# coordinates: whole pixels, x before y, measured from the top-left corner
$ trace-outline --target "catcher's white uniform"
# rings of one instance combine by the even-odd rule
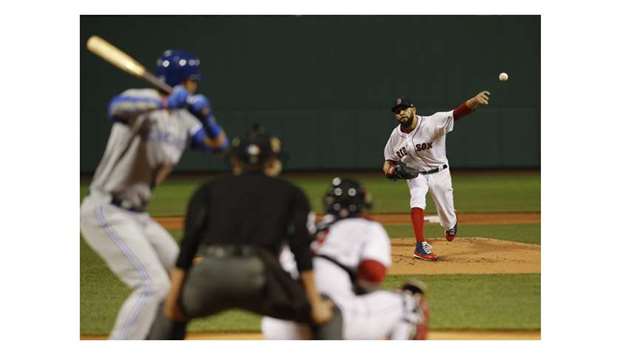
[[[390,241],[386,232],[379,223],[362,218],[346,218],[332,224],[326,232],[320,233],[314,244],[314,274],[319,292],[330,297],[341,311],[343,316],[343,334],[345,339],[408,339],[421,319],[413,312],[418,306],[418,301],[408,293],[394,292],[379,290],[360,295],[354,294],[354,282],[351,277],[360,271],[360,264],[382,265],[383,278],[385,270],[391,265]],[[301,324],[265,317],[262,321],[262,331],[265,339],[309,339],[311,334],[308,328]],[[294,269],[294,260],[289,250],[285,248],[281,255],[280,261],[288,272]]]

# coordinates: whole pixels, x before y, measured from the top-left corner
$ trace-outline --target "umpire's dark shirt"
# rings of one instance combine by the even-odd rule
[[[294,254],[299,271],[312,270],[310,246],[311,240],[307,226],[310,209],[309,202],[301,189],[282,179],[269,177],[261,173],[247,173],[237,176],[226,176],[217,178],[202,186],[194,193],[190,201],[186,215],[184,237],[181,243],[180,252],[176,266],[185,270],[189,269],[200,245],[255,245],[265,248],[277,258],[282,244],[286,241]]]

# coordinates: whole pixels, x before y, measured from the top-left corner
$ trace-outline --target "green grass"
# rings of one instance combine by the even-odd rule
[[[484,237],[540,245],[540,234],[541,236],[540,224],[508,224],[506,225],[459,225],[459,230],[457,238]],[[383,225],[391,238],[413,238],[412,227],[408,224],[397,224],[393,225]],[[437,238],[443,238],[443,229],[437,224],[431,224],[425,223],[425,236],[430,239]],[[180,241],[182,234],[182,230],[170,230],[170,232],[177,241]]]
[[[427,284],[431,314],[430,328],[434,330],[468,329],[475,330],[540,330],[540,274],[523,274],[503,275],[440,275],[417,277]],[[225,329],[233,332],[252,331],[260,331],[260,316],[238,311],[230,311],[217,316],[192,322],[190,331],[221,331]],[[385,282],[385,289],[397,289],[409,276],[388,276]]]
[[[427,275],[416,277],[428,285],[429,305],[432,313],[430,325],[432,329],[481,329],[528,330],[540,329],[541,308],[540,299],[540,274],[499,274],[495,275]],[[385,288],[397,288],[410,276],[389,276],[385,283]]]
[[[112,329],[117,313],[125,299],[130,293],[128,288],[119,280],[113,274],[104,263],[81,238],[80,239],[80,325],[81,333],[90,335],[107,334]]]
[[[517,274],[513,275],[433,275],[419,277],[428,284],[432,311],[431,328],[438,329],[540,329],[540,274]],[[499,173],[462,174],[456,172],[453,177],[456,206],[460,213],[479,212],[540,211],[540,174]],[[129,291],[111,272],[100,258],[80,238],[80,330],[83,335],[106,335],[113,326],[116,315]],[[380,176],[347,174],[359,178],[374,197],[375,212],[408,212],[409,192],[404,182],[392,182]],[[194,190],[204,179],[185,179],[171,179],[157,189],[149,209],[153,216],[172,215],[183,215],[187,201]],[[521,225],[459,225],[459,239],[474,236],[485,236],[501,239],[540,244],[540,224],[525,224]],[[204,320],[192,322],[190,331],[258,331],[260,317],[239,311],[229,311]],[[291,175],[290,180],[302,187],[307,193],[314,210],[321,211],[321,198],[334,174],[309,176]],[[385,226],[392,237],[410,237],[412,233],[409,224]],[[442,236],[442,230],[438,225],[427,224],[424,231],[429,238]],[[386,281],[386,288],[396,288],[406,277],[389,276]],[[87,194],[88,182],[84,180],[80,186],[81,199]],[[178,241],[182,231],[171,231]],[[432,203],[429,198],[428,214],[433,213]]]
[[[455,172],[453,179],[454,199],[458,210],[462,212],[497,212],[520,211],[540,211],[540,175],[509,175],[501,174],[459,175]],[[373,197],[374,205],[374,212],[382,213],[405,212],[409,211],[409,189],[404,181],[393,182],[381,176],[360,175],[359,179]],[[313,209],[318,210],[322,209],[321,198],[330,183],[330,176],[321,177],[299,177],[290,179],[304,188],[310,198]],[[427,195],[428,212],[435,211],[430,195]]]
[[[438,275],[418,277],[429,285],[429,296],[432,313],[431,325],[433,329],[540,329],[540,274],[525,274],[503,275]],[[80,272],[80,332],[85,335],[103,335],[108,333],[113,326],[116,314],[125,298],[129,295],[129,291],[111,272],[97,255],[81,239]],[[207,319],[192,322],[190,331],[210,331],[231,332],[258,331],[260,325],[258,316],[239,311],[228,311]],[[396,288],[410,276],[388,276],[384,287],[390,289]],[[180,231],[173,232],[178,240]]]
[[[230,310],[211,317],[199,319],[191,322],[188,331],[199,332],[225,332],[229,333],[236,332],[259,332],[261,316],[248,312],[236,310]]]
[[[541,228],[540,224],[518,224],[496,225],[471,225],[459,225],[459,230],[457,238],[461,238],[482,237],[540,245],[541,241]],[[396,224],[392,225],[383,225],[391,238],[413,238],[412,227],[408,224]],[[443,229],[437,224],[431,224],[425,223],[425,236],[430,239],[437,238],[443,238]],[[171,233],[178,242],[182,236],[182,230],[170,230]]]
[[[519,224],[497,225],[459,225],[457,238],[480,237],[485,237],[540,245],[541,241],[541,229],[540,224]],[[391,238],[413,237],[412,228],[410,224],[396,224],[394,225],[386,225],[384,226]],[[428,239],[439,238],[443,238],[443,230],[440,225],[426,223],[424,230],[425,235]]]
[[[457,172],[453,174],[453,183],[455,204],[460,213],[483,212],[517,212],[540,211],[540,174],[499,173],[461,174]],[[392,182],[379,175],[359,174],[346,174],[357,178],[362,182],[373,197],[374,203],[374,212],[381,213],[407,212],[409,208],[409,192],[405,181]],[[205,179],[176,179],[172,178],[158,187],[149,208],[150,213],[155,216],[164,215],[181,215],[185,213],[186,204],[191,194]],[[298,175],[293,175],[288,178],[304,189],[309,197],[313,210],[322,211],[321,199],[335,173],[330,175],[324,174],[308,176]],[[435,209],[429,194],[427,198],[428,204],[427,213],[433,213]],[[88,182],[84,181],[80,187],[81,199],[87,192]]]
[[[106,335],[111,331],[118,311],[124,301],[129,296],[130,290],[108,269],[103,260],[80,238],[80,332],[84,335]],[[189,331],[234,331],[241,332],[258,331],[260,318],[253,314],[235,310],[222,313],[206,319],[197,320],[191,323]],[[171,231],[176,240],[180,239],[181,231]]]

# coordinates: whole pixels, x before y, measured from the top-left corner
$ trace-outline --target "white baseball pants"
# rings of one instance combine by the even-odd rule
[[[412,310],[417,304],[411,295],[407,293],[384,291],[377,291],[364,295],[333,299],[343,314],[343,335],[345,340],[379,340],[383,339],[402,340],[407,340],[417,324],[412,320]],[[311,333],[307,325],[268,317],[263,317],[261,327],[264,338],[270,340],[310,339]]]
[[[406,180],[410,191],[410,208],[420,208],[424,210],[426,206],[426,194],[430,191],[431,196],[435,204],[440,221],[440,223],[444,230],[448,230],[456,225],[457,221],[453,198],[453,191],[450,170],[447,168],[433,174],[419,175],[415,179]]]

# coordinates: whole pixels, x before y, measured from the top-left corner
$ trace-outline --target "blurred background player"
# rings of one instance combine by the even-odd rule
[[[227,148],[228,140],[222,128],[216,123],[207,98],[196,94],[200,77],[200,60],[190,53],[179,50],[167,50],[157,61],[157,75],[173,88],[173,92],[169,95],[154,89],[130,89],[113,98],[108,109],[110,119],[113,123],[105,151],[95,173],[88,195],[81,205],[81,232],[86,242],[106,263],[111,270],[133,291],[123,304],[117,316],[114,327],[110,335],[110,339],[145,339],[154,318],[158,305],[165,296],[170,286],[168,271],[174,264],[179,248],[169,233],[151,218],[146,209],[155,187],[161,183],[180,159],[187,146],[199,150],[218,152]]]
[[[149,339],[184,339],[187,322],[194,318],[205,317],[233,308],[284,319],[289,319],[316,326],[318,339],[332,339],[340,335],[328,333],[330,325],[325,323],[332,318],[331,303],[321,298],[316,289],[310,248],[311,240],[309,226],[313,226],[314,217],[306,196],[302,190],[285,180],[277,178],[282,168],[280,160],[281,141],[255,128],[244,137],[233,139],[231,162],[234,174],[214,179],[203,185],[194,193],[188,207],[180,253],[172,277],[172,285],[163,308],[153,326]],[[290,245],[302,283],[292,279],[282,268],[277,259],[283,244]]]
[[[446,134],[453,130],[454,122],[473,111],[481,105],[488,105],[490,92],[484,90],[466,101],[453,110],[445,112],[438,112],[429,116],[420,116],[416,114],[416,108],[407,98],[399,97],[392,108],[393,113],[399,124],[392,132],[384,148],[384,156],[383,173],[390,178],[398,178],[399,163],[417,171],[417,176],[406,179],[410,192],[410,216],[416,240],[416,247],[413,256],[422,260],[435,261],[439,258],[432,252],[432,246],[424,239],[424,210],[426,206],[426,193],[430,191],[438,213],[441,225],[445,231],[445,236],[448,241],[452,241],[457,233],[457,219],[454,206],[452,183],[445,146]]]
[[[381,339],[425,339],[427,331],[428,309],[421,284],[413,281],[404,284],[401,292],[384,291],[380,289],[391,262],[390,240],[382,225],[366,218],[364,213],[371,208],[370,197],[357,181],[335,177],[324,199],[326,215],[318,226],[318,230],[313,247],[314,255],[313,261],[318,290],[334,301],[343,319],[343,339],[364,339],[368,340]],[[262,321],[262,331],[265,339],[309,339],[310,331],[306,325],[265,317]],[[287,270],[294,273],[294,261],[288,250],[284,249],[281,255],[281,262]]]

